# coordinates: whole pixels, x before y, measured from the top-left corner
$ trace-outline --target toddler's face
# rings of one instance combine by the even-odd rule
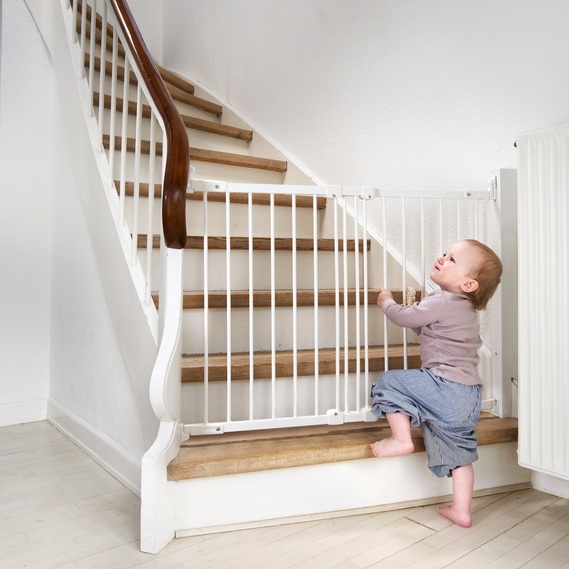
[[[473,269],[477,267],[480,261],[478,253],[475,247],[464,241],[460,241],[450,246],[444,254],[435,261],[433,269],[429,277],[445,291],[456,293],[461,293],[474,292],[478,287],[478,283],[469,275],[473,274]]]

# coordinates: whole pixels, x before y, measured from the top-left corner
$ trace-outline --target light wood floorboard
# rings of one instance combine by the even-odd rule
[[[101,468],[82,451],[45,421],[0,428],[0,568],[5,569],[291,569],[374,569],[381,568],[460,569],[569,568],[569,501],[530,489],[474,498],[474,526],[469,529],[458,528],[437,514],[434,505],[321,520],[176,539],[156,556],[139,552],[139,499]]]

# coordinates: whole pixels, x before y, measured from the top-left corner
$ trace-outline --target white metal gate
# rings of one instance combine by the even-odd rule
[[[389,324],[375,304],[377,288],[412,289],[426,295],[433,289],[428,277],[434,259],[453,241],[469,237],[488,241],[490,212],[495,194],[495,186],[479,191],[392,191],[366,187],[259,185],[192,180],[192,187],[207,194],[222,192],[226,198],[195,200],[188,225],[203,237],[203,246],[184,262],[191,290],[203,290],[203,308],[184,326],[184,350],[191,361],[199,359],[203,375],[189,381],[184,401],[186,432],[195,434],[276,427],[372,420],[368,402],[370,387],[380,373],[391,366],[390,348],[396,345],[402,356],[396,367],[407,367],[410,351],[419,352],[412,333]],[[290,193],[293,205],[284,213],[276,211],[275,194]],[[263,211],[254,208],[255,194],[269,194],[271,204]],[[289,373],[279,373],[281,351],[285,350],[292,362]],[[322,354],[333,350],[333,369],[322,370]],[[302,211],[295,205],[300,196],[311,196],[312,206]],[[285,288],[292,297],[288,311],[278,301]],[[267,299],[263,308],[254,306],[257,290],[263,290]],[[238,308],[231,305],[234,291],[247,298]],[[318,302],[325,290],[334,297],[330,307]],[[324,220],[317,204],[319,197],[328,199]],[[231,205],[236,194],[246,197],[238,211]],[[231,371],[239,361],[246,369],[246,376]],[[282,251],[283,235],[290,236],[290,250]],[[261,234],[266,235],[262,252],[255,249]],[[260,351],[265,365],[264,375],[254,371],[260,367]],[[224,297],[221,308],[212,302],[221,293]],[[307,293],[311,293],[311,306],[302,305]],[[380,357],[381,368],[369,366]],[[221,372],[213,371],[222,359]]]

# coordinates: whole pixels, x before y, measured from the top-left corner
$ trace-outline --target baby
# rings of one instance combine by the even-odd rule
[[[372,453],[379,458],[405,455],[413,452],[414,446],[411,436],[411,427],[420,427],[426,448],[429,469],[438,477],[452,476],[453,502],[449,506],[438,508],[439,513],[462,527],[470,527],[472,523],[471,507],[474,485],[474,472],[472,463],[477,460],[477,439],[474,431],[479,419],[481,406],[481,382],[478,372],[478,350],[481,344],[476,310],[484,309],[498,286],[502,272],[502,262],[491,249],[478,241],[467,239],[453,244],[434,264],[430,277],[440,288],[419,302],[409,306],[397,305],[389,291],[381,289],[377,303],[389,320],[400,326],[411,328],[420,337],[422,368],[418,370],[394,370],[385,372],[379,381],[372,386],[372,411],[377,416],[385,416],[391,428],[391,436],[371,444]]]

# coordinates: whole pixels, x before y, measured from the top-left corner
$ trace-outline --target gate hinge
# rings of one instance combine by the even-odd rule
[[[490,191],[491,195],[490,199],[495,201],[497,198],[497,189],[498,183],[497,176],[495,176],[492,178],[487,182],[488,186],[488,190]]]
[[[214,191],[221,192],[226,192],[228,187],[228,183],[224,181],[210,180],[191,179],[188,185],[188,191],[195,191],[210,192]]]
[[[224,434],[224,428],[222,424],[210,424],[206,425],[196,424],[183,424],[182,427],[182,434],[187,436],[214,435]]]
[[[339,425],[344,423],[344,413],[336,409],[329,409],[326,414],[328,419],[328,424],[331,425]]]

